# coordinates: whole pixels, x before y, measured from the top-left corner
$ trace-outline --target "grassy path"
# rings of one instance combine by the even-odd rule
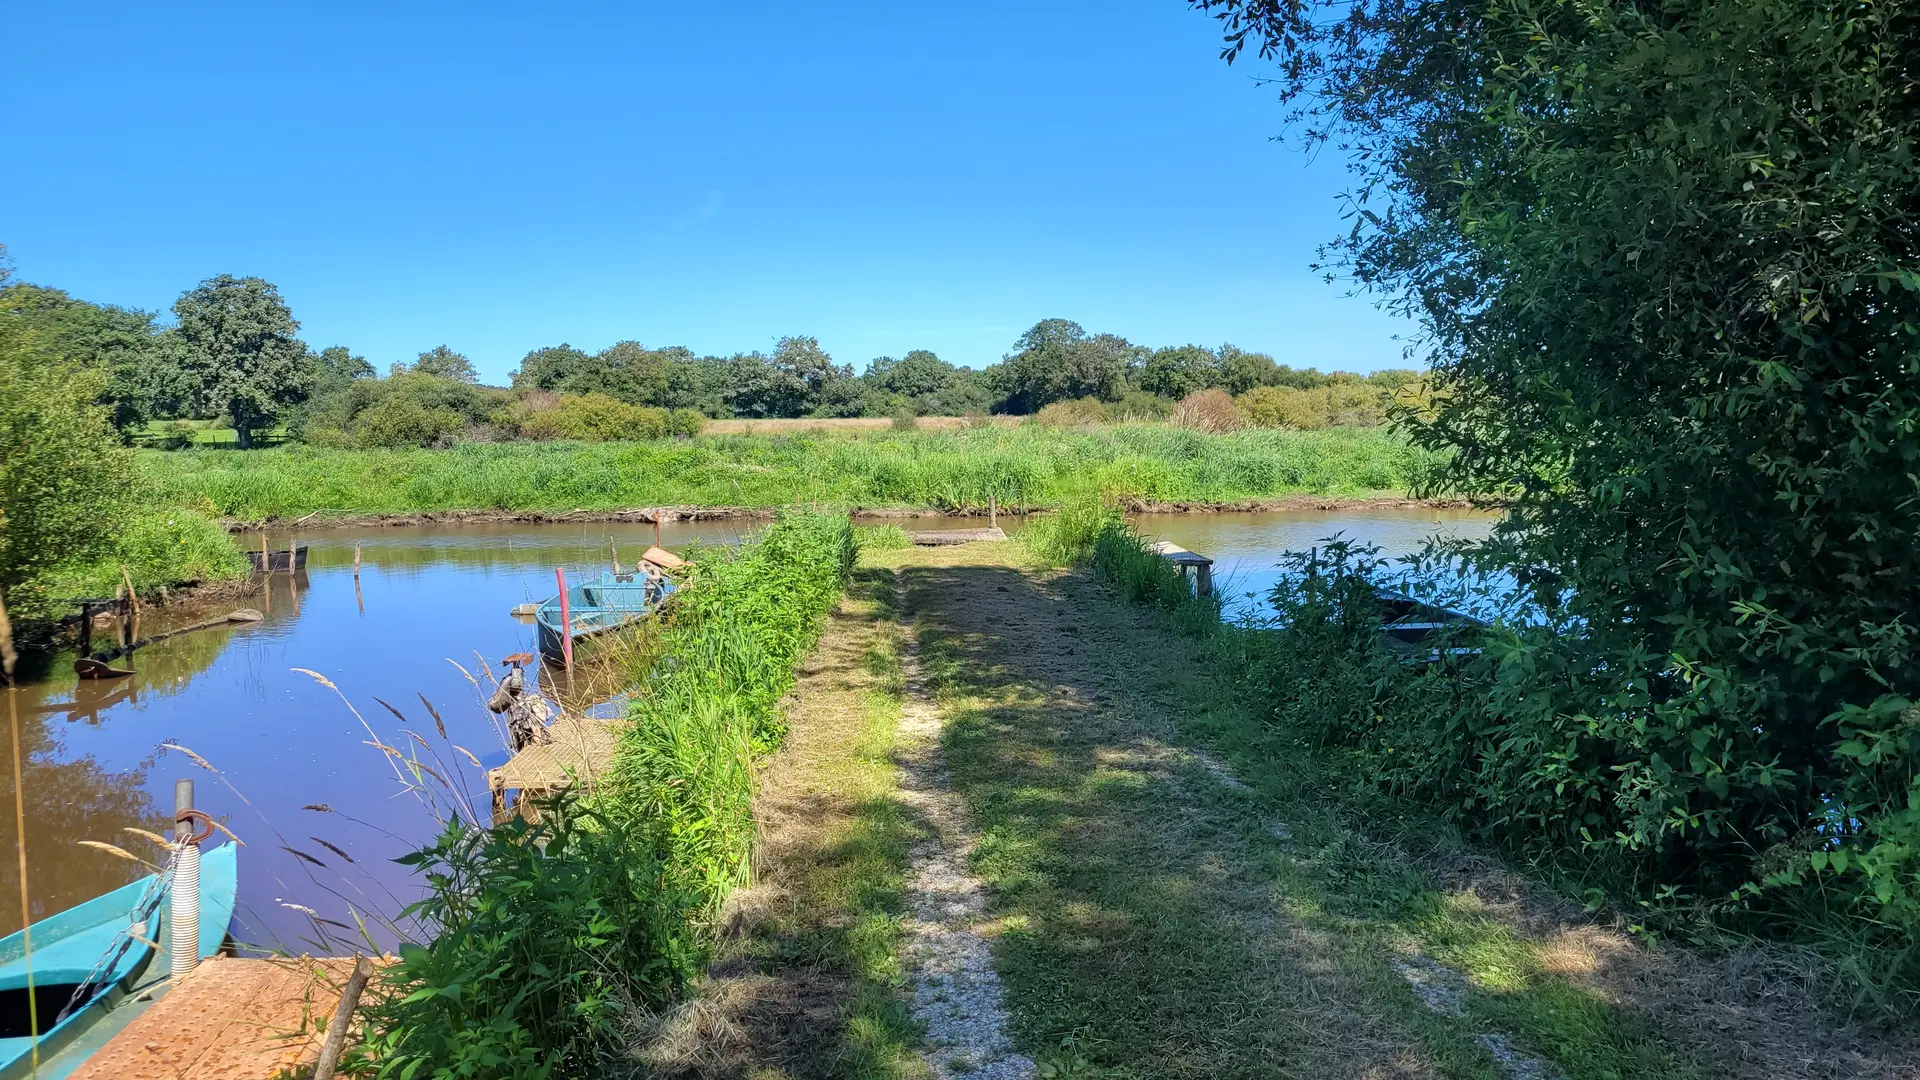
[[[1123,606],[1088,576],[1043,570],[1008,543],[894,553],[934,694],[945,716],[946,761],[979,829],[973,864],[993,894],[995,950],[1018,1045],[1051,1076],[1178,1077],[1682,1077],[1695,1074],[1635,1018],[1598,997],[1564,992],[1498,922],[1462,899],[1452,905],[1399,853],[1351,832],[1289,791],[1282,761],[1232,760],[1207,748],[1212,735],[1258,727],[1209,676],[1187,642],[1146,611]]]
[[[1044,569],[1013,543],[868,553],[788,704],[792,733],[756,793],[759,884],[733,902],[724,952],[698,999],[664,1022],[645,1046],[657,1074],[756,1077],[1022,1076],[1030,1059],[1039,1078],[1448,1077],[1474,1080],[1899,1077],[1916,1059],[1816,1007],[1788,958],[1757,953],[1708,958],[1648,949],[1499,867],[1441,844],[1398,845],[1357,829],[1298,760],[1214,678],[1198,647],[1151,610],[1125,605],[1088,575]],[[982,966],[966,932],[989,943],[998,992],[974,997],[978,982],[937,978],[943,955],[965,969]]]

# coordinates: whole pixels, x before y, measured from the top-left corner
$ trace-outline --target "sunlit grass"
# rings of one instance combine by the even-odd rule
[[[1254,430],[1218,435],[1145,424],[1082,430],[1051,429],[1032,425],[943,431],[816,433],[770,436],[725,435],[645,442],[466,444],[447,450],[359,451],[294,446],[248,452],[221,450],[145,451],[139,457],[146,474],[173,499],[224,516],[252,521],[322,512],[392,514],[454,510],[553,511],[659,505],[774,507],[808,502],[984,511],[993,499],[1003,506],[1052,506],[1078,493],[1099,492],[1163,501],[1235,501],[1295,494],[1404,493],[1428,459],[1386,428],[1355,428],[1316,432]]]

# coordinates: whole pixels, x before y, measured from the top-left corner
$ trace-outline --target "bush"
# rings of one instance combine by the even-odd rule
[[[1207,389],[1190,394],[1172,408],[1169,419],[1174,426],[1216,434],[1234,431],[1244,426],[1245,421],[1231,395],[1221,389]]]
[[[357,1053],[366,1069],[386,1076],[534,1078],[603,1075],[619,1051],[621,1023],[680,994],[697,969],[697,950],[683,916],[689,900],[664,883],[663,871],[644,833],[563,798],[539,806],[540,825],[517,819],[487,830],[454,820],[434,843],[400,860],[429,881],[428,895],[412,909],[422,928],[422,942],[400,944],[398,962],[380,973],[385,992],[368,996],[366,1040]]]
[[[1135,390],[1127,392],[1118,401],[1105,406],[1106,415],[1119,422],[1143,422],[1165,420],[1171,413],[1174,404],[1167,399],[1153,394]]]
[[[460,414],[446,407],[427,408],[414,398],[395,396],[382,399],[360,413],[353,421],[352,440],[359,447],[390,449],[449,445],[466,426]]]
[[[538,440],[562,439],[598,442],[656,439],[672,435],[695,435],[705,419],[688,410],[671,410],[629,404],[599,393],[580,395],[533,394],[519,402],[510,413],[512,425],[522,437]]]
[[[1058,428],[1088,426],[1107,422],[1110,418],[1107,405],[1093,396],[1051,403],[1042,407],[1034,416],[1034,421],[1042,426]]]

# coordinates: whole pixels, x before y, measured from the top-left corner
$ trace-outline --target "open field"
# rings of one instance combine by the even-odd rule
[[[705,435],[688,440],[635,443],[546,443],[464,444],[448,450],[368,451],[292,447],[243,453],[228,451],[143,452],[139,463],[156,488],[173,500],[233,520],[461,511],[559,512],[661,506],[768,508],[811,501],[867,508],[985,509],[991,496],[1004,505],[1050,506],[1076,494],[1101,491],[1157,501],[1231,502],[1300,494],[1329,495],[1403,494],[1427,462],[1427,456],[1384,428],[1357,428],[1310,432],[1260,430],[1213,435],[1150,424],[1066,431],[1028,425],[1020,427],[907,432],[805,433],[773,436]]]
[[[717,419],[707,421],[702,429],[703,434],[789,434],[799,432],[838,432],[892,430],[896,421],[886,417],[859,417],[854,418],[736,419]],[[968,427],[1015,427],[1027,421],[1027,416],[996,415],[969,418],[953,416],[920,416],[913,423],[919,430],[956,430]]]

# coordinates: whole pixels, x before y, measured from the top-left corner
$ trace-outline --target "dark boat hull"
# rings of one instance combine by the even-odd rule
[[[297,572],[306,568],[308,555],[308,545],[299,545],[291,550],[270,551],[264,554],[259,551],[247,551],[253,573],[263,573]]]

